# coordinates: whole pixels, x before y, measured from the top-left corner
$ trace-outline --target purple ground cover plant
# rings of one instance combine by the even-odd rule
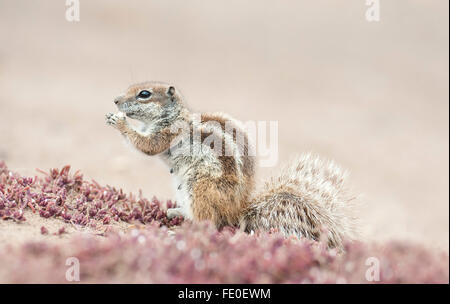
[[[374,257],[380,261],[380,283],[449,283],[449,254],[427,249],[420,245],[401,242],[390,242],[381,244],[347,243],[345,253],[341,254],[317,242],[294,237],[284,238],[276,232],[247,234],[231,227],[227,227],[219,231],[208,223],[198,223],[182,222],[181,218],[168,220],[162,203],[155,199],[150,201],[140,196],[126,195],[120,190],[108,186],[104,187],[93,181],[85,181],[80,173],[69,174],[69,166],[59,170],[54,169],[38,177],[24,177],[8,170],[4,163],[0,163],[0,217],[8,221],[25,222],[24,210],[34,212],[45,219],[54,218],[80,226],[89,226],[104,232],[101,236],[88,233],[76,234],[63,243],[31,240],[19,245],[12,243],[0,246],[0,283],[69,283],[65,276],[67,270],[66,261],[69,257],[76,257],[80,263],[80,283],[372,283],[366,280],[367,258]],[[120,222],[141,224],[129,230],[103,230],[104,226]],[[43,226],[35,228],[48,235],[48,230]],[[54,234],[64,234],[65,230],[61,229]]]
[[[65,166],[61,170],[51,169],[49,173],[39,170],[42,176],[28,177],[23,177],[18,174],[8,170],[4,162],[0,162],[0,216],[3,220],[26,221],[23,210],[28,209],[44,218],[59,218],[68,223],[95,228],[99,226],[121,221],[129,223],[136,223],[146,224],[155,222],[168,227],[179,225],[182,221],[181,217],[174,218],[169,220],[166,215],[165,208],[162,208],[162,203],[155,198],[151,201],[145,198],[140,193],[137,197],[132,194],[126,194],[120,189],[108,186],[101,186],[95,181],[85,181],[82,174],[77,171],[73,175],[69,174],[70,166]],[[166,204],[168,209],[174,205],[170,200]]]

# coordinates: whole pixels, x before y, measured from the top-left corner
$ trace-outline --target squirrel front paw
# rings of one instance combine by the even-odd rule
[[[124,114],[120,112],[116,114],[112,113],[110,113],[106,114],[106,123],[118,129],[126,125],[126,118]]]

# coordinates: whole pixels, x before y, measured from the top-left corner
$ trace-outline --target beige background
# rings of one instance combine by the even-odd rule
[[[129,149],[116,131],[104,124],[104,114],[115,110],[112,99],[134,81],[159,80],[174,83],[180,88],[192,108],[198,111],[224,111],[242,120],[277,120],[279,124],[279,142],[280,162],[297,153],[309,150],[335,160],[351,171],[351,187],[363,194],[362,225],[365,239],[385,240],[393,238],[419,241],[448,250],[449,227],[448,54],[448,1],[391,1],[381,0],[381,21],[369,23],[365,19],[365,1],[294,1],[228,0],[219,1],[179,0],[141,1],[81,0],[81,22],[72,24],[65,20],[65,1],[37,1],[0,0],[0,157],[12,168],[24,174],[34,174],[37,167],[44,169],[70,164],[98,182],[119,186],[130,191],[142,189],[147,196],[171,197],[169,172],[156,158],[147,158]],[[271,169],[259,171],[260,178],[269,176]]]

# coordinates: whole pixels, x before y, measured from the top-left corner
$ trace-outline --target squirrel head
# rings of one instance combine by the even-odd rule
[[[135,84],[130,86],[125,93],[115,98],[114,103],[117,105],[118,109],[129,117],[146,123],[154,123],[163,125],[167,125],[177,119],[184,107],[182,103],[182,99],[180,94],[176,88],[172,85],[159,82],[146,82]]]

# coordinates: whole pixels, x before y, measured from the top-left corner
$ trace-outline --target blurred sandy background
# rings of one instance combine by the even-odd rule
[[[65,20],[65,1],[44,1],[0,0],[0,157],[13,169],[25,174],[35,174],[35,168],[46,169],[70,164],[101,183],[120,186],[129,191],[142,190],[146,196],[172,197],[168,170],[155,158],[147,158],[129,149],[115,130],[105,124],[103,115],[116,110],[112,100],[132,82],[147,80],[160,80],[176,84],[192,108],[198,111],[224,111],[242,120],[277,120],[279,124],[279,156],[280,162],[299,152],[312,151],[335,160],[352,172],[350,183],[362,196],[365,205],[361,213],[365,238],[379,240],[395,238],[413,240],[448,250],[449,230],[449,188],[448,1],[381,1],[381,22],[365,21],[365,0],[329,1],[199,1],[173,0],[143,1],[81,0],[81,22],[71,24]],[[259,170],[259,177],[264,178],[277,168]]]

